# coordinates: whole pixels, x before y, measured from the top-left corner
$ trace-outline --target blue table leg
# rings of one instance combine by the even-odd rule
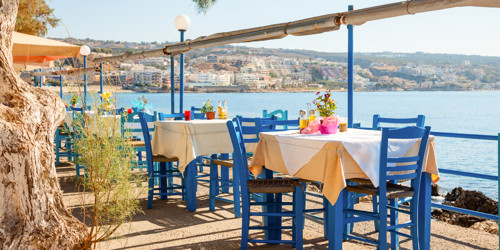
[[[344,216],[343,212],[344,200],[344,196],[347,195],[347,191],[345,188],[339,195],[337,200],[333,206],[329,201],[328,208],[328,219],[327,223],[328,231],[328,238],[329,242],[328,245],[328,249],[342,249],[342,244],[344,229]]]
[[[196,210],[197,205],[196,194],[196,187],[197,183],[196,179],[197,171],[196,166],[196,162],[197,161],[193,160],[188,165],[185,170],[186,186],[186,199],[187,207],[188,211],[193,212],[197,211]]]
[[[229,168],[224,166],[221,166],[221,184],[222,188],[221,189],[222,193],[229,193]],[[221,154],[221,159],[224,160],[230,159],[229,158],[229,154]]]
[[[264,219],[264,226],[275,227],[277,226],[276,219],[276,217],[264,216],[263,221]],[[265,230],[265,239],[270,240],[274,240],[278,239],[277,230]],[[273,171],[266,169],[264,169],[263,175],[263,179],[272,179],[273,177]],[[274,202],[274,194],[262,194],[263,196],[263,201],[266,202]],[[275,207],[271,205],[269,206],[263,206],[263,212],[273,212],[275,211]]]
[[[161,175],[163,175],[161,178],[160,176],[159,181],[160,191],[162,193],[167,193],[167,184],[168,186],[167,177],[163,176],[167,174],[167,163],[165,162],[160,162],[159,165],[159,170]],[[168,196],[166,195],[160,195],[160,199],[162,200],[166,200]]]
[[[428,173],[423,172],[421,180],[419,203],[418,224],[419,239],[420,249],[430,249],[431,227],[431,175]]]

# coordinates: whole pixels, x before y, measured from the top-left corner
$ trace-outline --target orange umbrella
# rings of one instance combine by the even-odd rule
[[[46,65],[49,61],[66,58],[74,57],[78,57],[80,49],[80,46],[78,46],[63,42],[17,32],[13,32],[13,46],[12,51],[13,59],[13,63],[28,65]]]

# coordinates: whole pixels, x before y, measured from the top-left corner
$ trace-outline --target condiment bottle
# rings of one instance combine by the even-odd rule
[[[316,119],[316,113],[314,109],[310,109],[312,110],[309,110],[309,122],[310,122],[315,119]]]
[[[308,126],[308,122],[309,122],[307,114],[305,110],[300,110],[299,113],[300,120],[299,121],[299,129],[301,130],[307,127]]]
[[[227,119],[228,115],[228,109],[226,101],[224,99],[223,103],[222,112],[222,117],[223,115],[222,119]]]
[[[221,102],[219,99],[218,104],[217,113],[218,119],[222,119],[222,111]]]

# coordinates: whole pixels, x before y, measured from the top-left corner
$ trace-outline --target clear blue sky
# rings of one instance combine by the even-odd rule
[[[55,9],[55,14],[65,24],[49,30],[48,37],[68,37],[68,32],[71,37],[127,41],[178,41],[179,35],[172,22],[178,14],[187,14],[191,19],[191,27],[186,34],[186,38],[190,39],[215,33],[297,20],[324,14],[346,11],[348,4],[353,4],[356,9],[390,3],[396,1],[366,0],[246,0],[218,0],[214,7],[205,15],[197,13],[194,3],[189,0],[91,0],[83,1],[49,0],[48,4]],[[458,8],[375,21],[355,27],[355,52],[379,52],[383,51],[404,52],[417,52],[465,54],[492,56],[500,56],[500,27],[500,9],[492,8],[463,7]],[[280,40],[244,44],[247,46],[275,48],[306,49],[331,52],[345,52],[347,48],[347,32],[344,25],[340,30],[321,34],[302,37],[289,36]]]

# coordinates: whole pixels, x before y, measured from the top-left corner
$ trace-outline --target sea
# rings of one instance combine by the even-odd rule
[[[431,126],[431,131],[493,135],[497,136],[500,132],[500,91],[471,92],[461,91],[454,92],[450,91],[409,91],[405,92],[354,92],[354,123],[360,123],[364,127],[371,127],[373,114],[378,114],[384,117],[415,117],[420,114],[425,115],[425,126]],[[200,107],[209,99],[215,106],[219,100],[227,102],[229,117],[240,115],[247,117],[261,117],[263,110],[273,111],[277,109],[288,110],[289,118],[298,118],[299,110],[307,108],[307,103],[311,103],[316,96],[316,92],[294,93],[185,93],[183,109],[188,110],[191,106]],[[498,175],[498,141],[490,141],[436,137],[435,140],[438,168],[444,168],[493,175]],[[440,194],[445,194],[457,186],[469,190],[477,190],[498,201],[498,182],[446,174],[441,174],[439,184]],[[118,93],[116,97],[118,107],[132,107],[132,101],[143,96],[147,99],[153,110],[170,114],[170,93]],[[332,92],[332,97],[335,101],[337,106],[335,114],[341,117],[347,117],[347,92]],[[179,95],[175,94],[175,110],[179,113]],[[71,95],[64,95],[67,100]]]

